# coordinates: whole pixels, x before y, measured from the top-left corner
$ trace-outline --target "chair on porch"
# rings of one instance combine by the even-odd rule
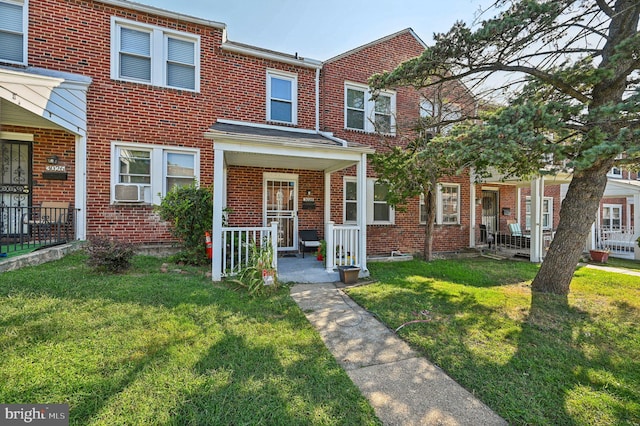
[[[530,248],[530,235],[523,234],[519,223],[509,223],[510,239],[510,245],[520,248]]]
[[[57,242],[62,239],[63,232],[66,238],[70,202],[43,201],[40,207],[34,207],[31,211],[31,217],[25,215],[23,222],[31,227],[33,233],[34,229],[39,241],[46,240],[50,240],[50,242]]]
[[[321,245],[317,230],[299,230],[299,251],[301,251],[304,259],[304,251],[316,251]]]

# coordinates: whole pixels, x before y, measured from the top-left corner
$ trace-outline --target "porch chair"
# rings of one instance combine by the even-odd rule
[[[511,245],[515,246],[519,248],[530,248],[530,235],[523,234],[519,223],[515,222],[509,224],[509,230],[511,235],[510,240]]]
[[[31,211],[31,217],[25,216],[22,223],[29,225],[32,230],[35,229],[38,241],[42,241],[42,236],[46,240],[50,240],[50,242],[58,242],[64,231],[65,237],[67,233],[66,227],[69,215],[70,202],[43,201],[40,207],[34,207]]]
[[[299,251],[302,252],[303,259],[305,251],[316,251],[320,245],[320,240],[318,236],[318,232],[315,230],[300,230],[299,233]]]

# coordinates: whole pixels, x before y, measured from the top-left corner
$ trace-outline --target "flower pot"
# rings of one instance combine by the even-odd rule
[[[357,282],[359,276],[360,268],[356,267],[348,266],[339,266],[338,269],[340,277],[340,281],[346,284],[352,284]]]
[[[604,250],[590,250],[589,252],[592,261],[602,263],[607,263],[609,254],[609,252]]]

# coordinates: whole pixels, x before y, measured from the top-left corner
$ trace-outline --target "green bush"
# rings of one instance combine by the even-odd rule
[[[89,244],[85,247],[88,257],[87,264],[96,271],[114,273],[120,273],[126,271],[131,265],[131,260],[135,253],[133,245],[113,239],[108,239],[96,237],[89,240]]]
[[[204,234],[211,230],[212,220],[213,196],[211,188],[198,187],[195,181],[192,185],[172,188],[162,200],[160,205],[156,207],[156,211],[162,219],[170,222],[172,235],[180,241],[181,251],[175,256],[174,260],[196,265],[205,264],[209,261],[206,256]]]

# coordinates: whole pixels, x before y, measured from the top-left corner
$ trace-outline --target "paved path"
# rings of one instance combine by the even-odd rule
[[[636,270],[621,268],[611,267],[603,265],[582,264],[588,268],[596,269],[605,271],[610,272],[618,273],[627,275],[631,275],[640,277],[640,271]]]
[[[381,421],[386,425],[474,425],[507,425],[505,421],[448,376],[440,369],[422,357],[391,331],[354,302],[332,283],[317,284],[298,284],[291,288],[291,295],[313,325],[319,332],[326,345],[353,381],[368,399]]]

